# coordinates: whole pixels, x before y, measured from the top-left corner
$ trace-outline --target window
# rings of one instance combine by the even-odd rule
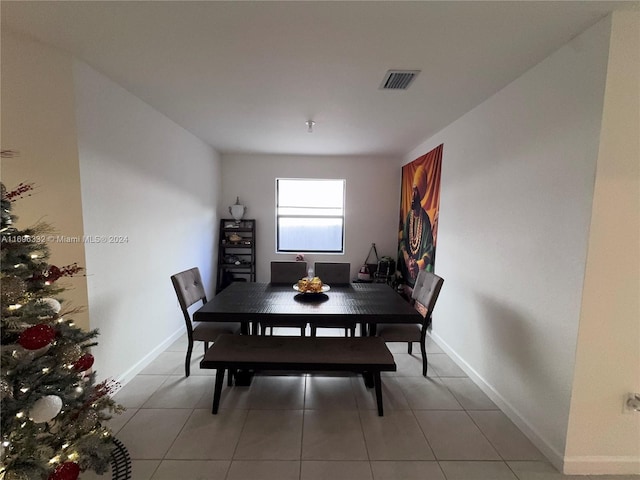
[[[287,252],[296,253],[300,252],[343,253],[344,239],[344,210],[345,180],[317,179],[276,179],[276,240],[277,252]]]

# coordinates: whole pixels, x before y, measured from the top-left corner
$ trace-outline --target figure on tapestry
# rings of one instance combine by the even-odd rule
[[[404,283],[412,288],[420,270],[434,271],[439,204],[440,176],[443,144],[403,167],[400,218],[398,264]]]

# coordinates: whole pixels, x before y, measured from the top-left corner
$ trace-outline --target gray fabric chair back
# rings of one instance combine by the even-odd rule
[[[171,280],[177,295],[182,310],[187,320],[189,317],[187,310],[190,306],[199,301],[206,303],[206,295],[199,270],[197,267],[172,275]]]
[[[294,261],[290,262],[271,262],[271,283],[278,284],[290,284],[292,285],[302,278],[307,276],[307,263],[302,261]]]
[[[416,280],[412,294],[412,299],[421,304],[425,307],[426,311],[425,318],[430,317],[435,305],[441,289],[444,283],[444,279],[432,273],[421,269]]]
[[[315,275],[321,279],[323,283],[330,285],[342,285],[350,283],[350,263],[326,262],[315,262],[314,269]]]

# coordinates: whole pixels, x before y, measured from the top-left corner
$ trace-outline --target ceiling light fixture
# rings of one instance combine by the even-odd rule
[[[313,127],[315,126],[315,122],[311,120],[309,120],[304,123],[307,125],[307,132],[309,133],[313,133]]]

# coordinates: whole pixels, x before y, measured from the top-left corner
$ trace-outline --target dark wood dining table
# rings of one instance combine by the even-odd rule
[[[423,319],[414,308],[389,285],[381,283],[352,283],[347,285],[331,286],[325,294],[304,294],[296,292],[293,285],[247,282],[234,282],[196,311],[193,317],[196,322],[242,322],[245,326],[245,333],[248,333],[247,325],[254,325],[263,320],[285,320],[299,319],[301,325],[313,321],[329,326],[340,321],[346,314],[361,325],[363,334],[370,332],[378,323],[420,323]]]

